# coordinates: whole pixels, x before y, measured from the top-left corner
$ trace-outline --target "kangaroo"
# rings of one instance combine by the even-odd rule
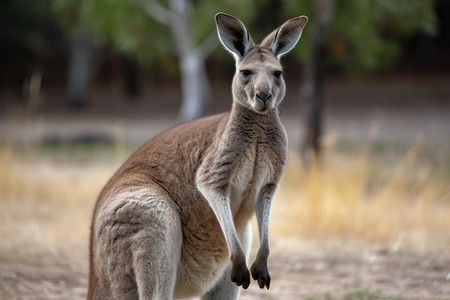
[[[88,299],[168,299],[200,296],[204,299],[238,299],[241,285],[245,290],[250,285],[250,274],[260,287],[269,289],[271,280],[267,267],[270,213],[274,194],[278,186],[287,155],[287,135],[279,118],[278,105],[286,95],[280,57],[296,46],[308,17],[302,16],[288,20],[265,38],[261,44],[255,45],[242,22],[235,17],[219,12],[215,17],[219,40],[236,59],[236,70],[232,83],[232,103],[231,112],[192,121],[169,130],[152,139],[139,149],[125,162],[104,187],[97,200],[91,226],[90,251],[90,271]],[[256,258],[249,271],[246,260],[251,246],[251,218],[256,211],[260,245]]]

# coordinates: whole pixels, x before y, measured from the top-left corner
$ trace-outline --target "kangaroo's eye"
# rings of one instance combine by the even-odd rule
[[[277,71],[273,72],[273,74],[276,78],[280,78],[282,74],[282,72],[280,71]]]
[[[244,78],[245,78],[252,74],[252,72],[248,70],[242,70],[241,73]]]

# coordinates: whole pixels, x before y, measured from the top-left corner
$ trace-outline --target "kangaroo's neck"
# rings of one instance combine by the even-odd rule
[[[281,125],[280,121],[279,116],[278,108],[276,107],[264,114],[258,113],[253,110],[246,107],[234,101],[232,107],[228,127],[232,130],[236,130],[250,133],[255,134],[255,130],[261,130],[265,131]]]

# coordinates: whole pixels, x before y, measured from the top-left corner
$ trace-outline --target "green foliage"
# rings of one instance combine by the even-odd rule
[[[201,43],[211,34],[215,34],[215,24],[214,17],[216,13],[221,12],[227,13],[249,22],[255,17],[256,0],[248,0],[244,1],[236,0],[224,0],[220,1],[200,0],[192,1],[194,5],[193,20],[193,31],[195,43],[197,45]]]
[[[434,33],[436,29],[436,18],[433,10],[434,0],[400,0],[396,1],[386,0],[336,0],[334,16],[327,32],[326,44],[328,65],[332,68],[339,69],[352,74],[357,74],[389,67],[393,61],[401,52],[401,42],[416,32]],[[89,28],[98,43],[110,42],[121,51],[136,57],[142,62],[149,64],[158,62],[158,68],[174,64],[174,40],[168,27],[151,18],[144,9],[145,5],[153,2],[168,10],[169,0],[51,0],[55,11],[68,29]],[[299,0],[287,0],[280,2],[269,0],[256,1],[224,0],[219,2],[206,0],[190,0],[193,6],[192,15],[192,47],[197,48],[215,31],[214,16],[219,11],[229,13],[245,21],[256,40],[261,36],[268,33],[262,25],[276,18],[279,22],[303,14],[309,16],[309,23],[306,27],[300,44],[294,51],[300,60],[305,61],[310,57],[310,31],[321,13],[321,1]],[[275,5],[281,9],[272,13],[269,8]]]
[[[436,30],[436,19],[433,8],[434,0],[400,0],[396,1],[386,0],[366,0],[362,1],[352,0],[336,1],[334,15],[328,30],[326,48],[328,52],[328,63],[334,68],[338,68],[352,74],[356,74],[388,67],[401,52],[401,42],[406,38],[417,32],[422,32],[432,35]],[[286,0],[285,7],[287,11],[296,11],[308,15],[309,21],[302,39],[302,45],[297,52],[302,60],[308,59],[310,47],[308,47],[311,37],[308,33],[308,27],[312,27],[321,13],[320,1],[294,0]]]
[[[145,8],[150,3],[155,3],[165,9],[169,10],[169,0],[83,0],[79,1],[67,0],[53,0],[53,7],[64,24],[71,30],[87,27],[98,44],[110,43],[123,52],[135,57],[145,64],[153,64],[157,61],[160,68],[173,64],[174,46],[175,42],[167,25],[162,24],[148,15]],[[205,39],[215,31],[214,16],[217,12],[222,11],[238,15],[244,19],[252,18],[254,1],[225,0],[220,2],[204,0],[192,0],[192,39],[194,48],[202,44]]]
[[[51,0],[51,5],[53,10],[58,18],[58,20],[64,29],[69,32],[72,32],[76,26],[79,22],[81,6],[81,0],[80,2],[68,0]]]
[[[143,1],[138,2],[136,1],[114,0],[84,0],[80,1],[64,0],[53,0],[53,7],[55,11],[60,17],[61,21],[70,32],[82,29],[89,31],[97,44],[111,43],[118,49],[123,52],[139,58],[143,62],[151,62],[155,56],[167,53],[169,44],[168,33],[163,26],[151,20],[145,13],[140,5]]]

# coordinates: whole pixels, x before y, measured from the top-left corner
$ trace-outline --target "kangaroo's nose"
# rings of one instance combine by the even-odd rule
[[[264,102],[271,100],[272,96],[272,94],[270,93],[260,92],[256,94],[256,97],[263,101]]]

